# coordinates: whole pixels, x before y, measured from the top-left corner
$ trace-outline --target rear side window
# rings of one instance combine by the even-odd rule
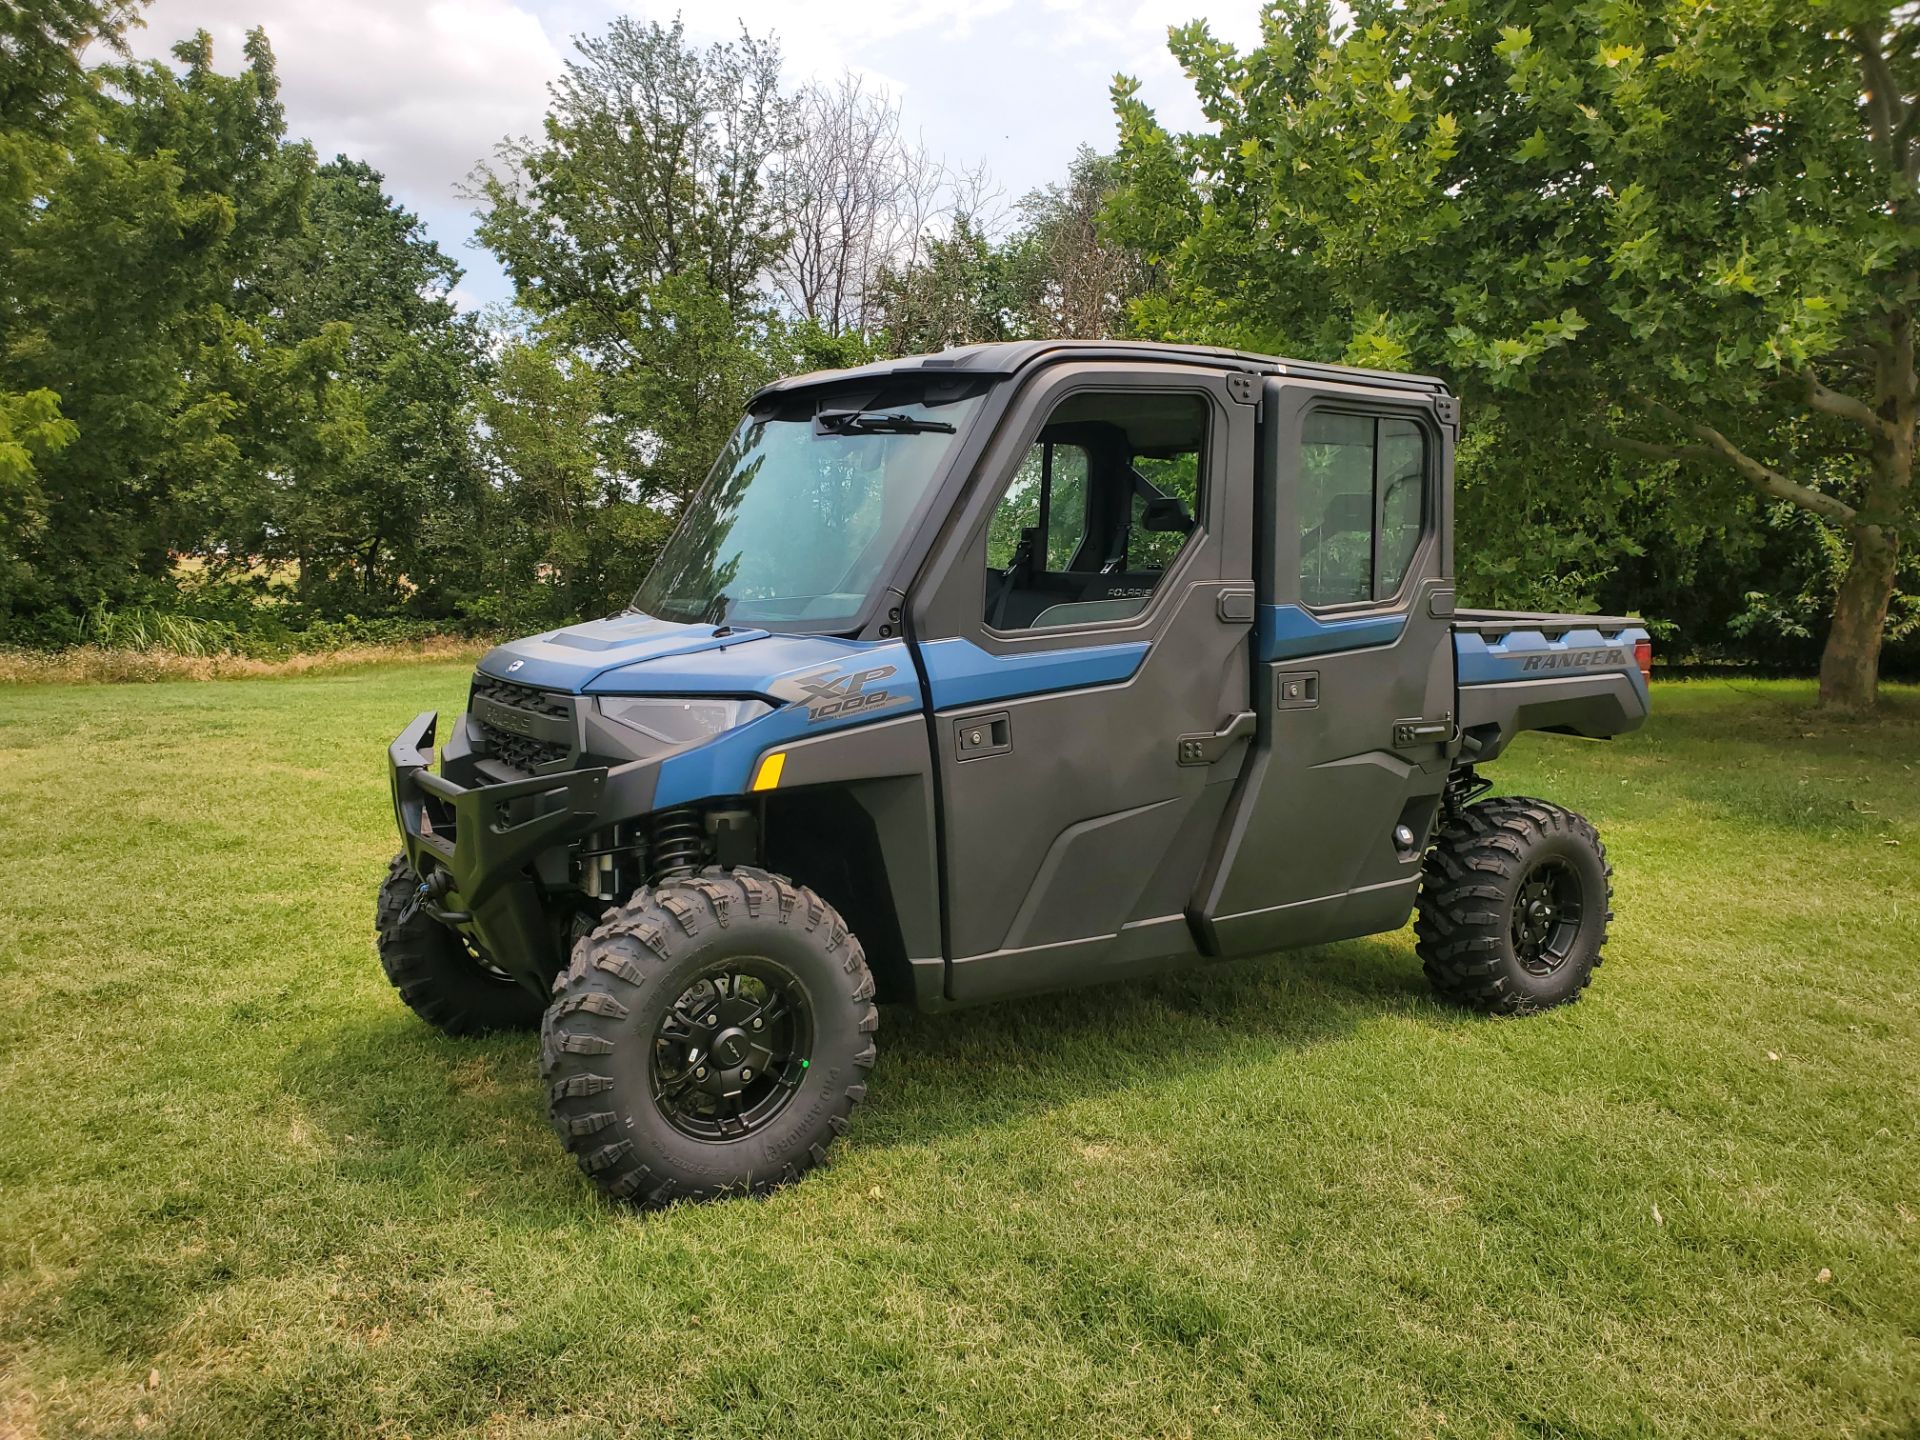
[[[1306,417],[1302,438],[1298,506],[1300,521],[1300,593],[1303,604],[1319,607],[1385,600],[1397,592],[1405,580],[1425,524],[1427,453],[1426,436],[1418,425],[1405,419],[1317,410]]]

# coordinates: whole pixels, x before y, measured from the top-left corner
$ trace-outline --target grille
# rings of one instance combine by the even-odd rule
[[[572,751],[568,744],[510,732],[497,727],[476,715],[478,726],[494,756],[515,769],[530,773],[568,759]],[[473,696],[486,698],[500,705],[552,718],[571,719],[571,702],[566,696],[511,683],[476,673],[473,684]]]

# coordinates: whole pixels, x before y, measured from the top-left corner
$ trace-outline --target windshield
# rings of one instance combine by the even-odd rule
[[[822,629],[857,617],[901,534],[919,510],[933,477],[960,437],[979,402],[978,390],[950,400],[889,395],[884,405],[813,399],[748,417],[735,432],[634,599],[635,608],[661,618],[684,622],[751,624],[795,622]],[[865,424],[845,418],[849,414],[873,415]]]

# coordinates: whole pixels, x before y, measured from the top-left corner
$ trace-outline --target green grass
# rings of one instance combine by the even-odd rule
[[[1898,690],[1877,726],[1811,719],[1805,685],[1666,685],[1651,729],[1611,747],[1531,737],[1496,769],[1502,784],[1581,808],[1601,826],[1617,866],[1618,917],[1606,964],[1582,1004],[1535,1020],[1487,1021],[1430,1002],[1405,934],[940,1018],[888,1014],[871,1096],[830,1166],[777,1197],[634,1215],[598,1203],[546,1130],[530,1038],[445,1041],[405,1013],[377,970],[368,929],[374,888],[392,847],[381,747],[418,708],[459,704],[465,667],[441,665],[296,679],[0,691],[0,1435],[1030,1436],[1479,1435],[1915,1435],[1920,1422],[1920,693]]]

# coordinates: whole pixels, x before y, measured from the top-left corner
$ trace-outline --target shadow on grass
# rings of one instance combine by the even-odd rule
[[[1393,1013],[1440,1027],[1475,1023],[1433,1002],[1408,947],[1375,938],[1307,951],[1203,966],[1153,980],[1124,982],[937,1015],[890,1007],[882,1022],[880,1060],[850,1143],[867,1149],[910,1146],[1028,1117],[1066,1103],[1143,1085],[1176,1084],[1283,1050],[1301,1051],[1337,1039],[1371,1018]],[[366,1016],[302,1047],[285,1062],[284,1081],[317,1122],[352,1142],[365,1160],[354,1167],[355,1180],[385,1179],[416,1188],[434,1174],[488,1206],[498,1221],[552,1224],[554,1188],[524,1173],[540,1166],[572,1172],[548,1131],[532,1036],[500,1036],[460,1042],[435,1035],[411,1016],[390,1012]]]
[[[479,1215],[491,1233],[551,1233],[555,1226],[633,1223],[635,1212],[600,1203],[549,1132],[533,1036],[511,1035],[459,1041],[441,1037],[390,1000],[312,1034],[288,1050],[279,1068],[280,1088],[297,1106],[297,1138],[267,1144],[238,1169],[211,1152],[192,1157],[193,1190],[153,1195],[74,1278],[64,1302],[89,1314],[83,1345],[99,1360],[143,1364],[208,1294],[277,1274],[320,1271],[341,1254],[358,1254],[378,1272],[391,1253],[396,1296],[432,1282],[439,1266],[459,1268],[462,1241],[452,1239]],[[882,1021],[880,1062],[846,1145],[875,1155],[1015,1124],[1086,1099],[1230,1079],[1238,1068],[1341,1040],[1356,1028],[1387,1016],[1441,1029],[1483,1023],[1435,1004],[1406,945],[1382,937],[933,1016],[891,1009]],[[30,1331],[57,1323],[49,1312],[22,1321]],[[447,1226],[450,1248],[421,1238]]]

